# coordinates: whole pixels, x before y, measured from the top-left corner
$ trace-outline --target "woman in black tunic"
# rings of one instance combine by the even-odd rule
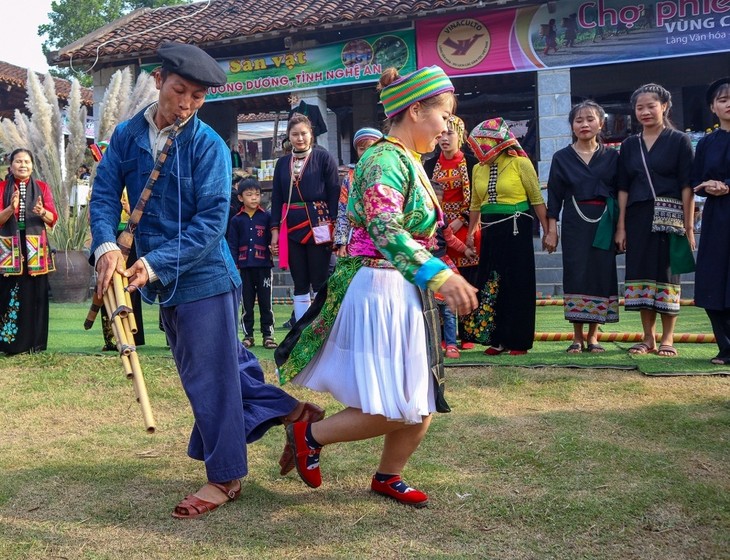
[[[287,135],[292,147],[292,154],[278,159],[274,172],[271,209],[272,250],[278,250],[280,223],[285,220],[287,232],[289,268],[294,282],[294,311],[296,319],[300,318],[311,305],[310,291],[316,293],[327,281],[332,250],[332,226],[336,219],[340,190],[336,161],[323,147],[314,145],[312,124],[308,118],[301,114],[295,114],[288,120]]]
[[[697,146],[692,176],[692,184],[696,193],[707,198],[703,211],[702,232],[698,254],[695,281],[695,302],[697,306],[704,308],[711,322],[720,353],[710,361],[716,365],[730,364],[730,243],[730,139],[730,76],[713,82],[707,92],[707,101],[712,111],[720,120],[720,128],[701,139]]]
[[[670,244],[675,248],[681,243],[689,242],[689,247],[694,250],[693,220],[694,198],[690,183],[693,154],[689,137],[673,128],[667,117],[671,104],[671,95],[664,87],[654,84],[646,84],[632,93],[631,102],[637,119],[642,125],[642,133],[627,138],[622,144],[619,162],[618,192],[619,214],[615,237],[618,251],[626,251],[625,311],[640,310],[644,340],[628,349],[633,355],[656,352],[656,314],[661,314],[662,334],[658,354],[662,356],[676,356],[677,352],[673,345],[673,336],[680,303],[680,274],[673,274],[670,259]],[[686,239],[671,233],[652,232],[655,197],[668,197],[682,202]]]
[[[545,240],[546,249],[551,252],[556,249],[559,237],[557,227],[562,210],[562,243],[564,306],[564,318],[573,324],[574,334],[572,344],[567,348],[568,353],[592,352],[599,353],[605,350],[597,341],[598,325],[617,322],[619,315],[618,286],[612,221],[616,211],[614,196],[618,165],[618,152],[604,147],[598,139],[606,115],[599,105],[591,101],[586,101],[574,106],[569,114],[574,143],[556,152],[553,157],[548,182],[548,214],[549,227]],[[587,335],[583,330],[584,322],[589,324]]]

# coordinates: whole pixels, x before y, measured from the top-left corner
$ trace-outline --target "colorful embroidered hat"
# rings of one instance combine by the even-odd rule
[[[379,130],[372,128],[365,127],[360,129],[354,134],[353,139],[353,146],[357,147],[358,143],[362,141],[369,140],[378,141],[383,135]]]
[[[493,118],[482,122],[473,129],[468,138],[468,142],[481,165],[491,162],[501,153],[506,150],[508,154],[514,157],[528,157],[510,130],[509,126],[503,118]]]
[[[401,77],[383,89],[380,94],[380,100],[383,105],[386,116],[390,118],[401,112],[414,103],[447,92],[454,92],[454,87],[449,78],[441,68],[436,65],[420,69],[408,75]]]

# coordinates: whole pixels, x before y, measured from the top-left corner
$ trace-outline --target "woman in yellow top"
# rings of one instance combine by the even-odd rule
[[[477,286],[480,290],[478,307],[466,324],[480,343],[490,345],[485,352],[488,356],[508,352],[512,355],[525,354],[533,345],[535,325],[535,307],[536,285],[532,225],[533,218],[529,211],[531,205],[545,233],[548,229],[546,209],[534,167],[502,118],[487,119],[472,130],[468,141],[479,161],[472,174],[472,193],[467,245],[473,247],[473,237],[477,229],[481,227],[482,236]]]

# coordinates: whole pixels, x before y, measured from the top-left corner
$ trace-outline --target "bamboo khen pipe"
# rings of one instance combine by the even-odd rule
[[[131,295],[128,289],[128,278],[122,275],[122,282],[126,305],[129,309],[128,317],[131,331],[135,335],[138,331],[138,329],[134,313],[133,312],[133,307],[131,299]]]
[[[121,274],[115,272],[112,276],[112,284],[109,288],[113,288],[114,301],[117,303],[115,311],[121,318],[125,318],[132,311],[131,306],[129,308],[126,304],[126,298]]]
[[[114,271],[113,280],[103,297],[103,303],[109,316],[113,332],[116,339],[125,375],[132,380],[135,397],[141,408],[146,431],[154,434],[156,426],[136,348],[133,343],[136,330],[136,324],[129,300],[129,295],[125,288],[125,281],[119,273]],[[127,309],[126,316],[122,316],[121,308]],[[121,293],[117,290],[117,286],[122,288]],[[134,330],[131,329],[134,323]]]

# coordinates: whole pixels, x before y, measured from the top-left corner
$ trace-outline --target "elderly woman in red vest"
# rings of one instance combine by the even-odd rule
[[[0,313],[0,353],[13,354],[46,350],[47,345],[49,312],[48,289],[48,273],[54,269],[45,227],[56,224],[57,216],[49,185],[33,178],[33,156],[29,150],[21,148],[11,152],[9,172],[4,182],[0,182]]]

